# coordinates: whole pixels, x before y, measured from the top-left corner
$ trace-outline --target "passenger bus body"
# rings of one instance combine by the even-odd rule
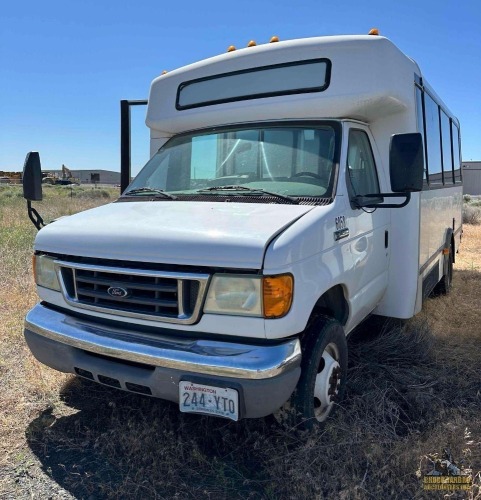
[[[424,80],[420,67],[383,36],[334,36],[278,42],[234,51],[163,74],[151,84],[146,122],[151,134],[151,159],[116,202],[56,221],[40,230],[35,242],[37,286],[41,302],[26,315],[25,337],[35,357],[51,367],[123,389],[175,401],[182,411],[205,413],[234,419],[265,416],[289,405],[293,421],[323,422],[342,395],[347,369],[346,336],[370,314],[406,319],[415,315],[434,288],[447,293],[462,232],[459,123]],[[411,168],[420,172],[410,188]]]

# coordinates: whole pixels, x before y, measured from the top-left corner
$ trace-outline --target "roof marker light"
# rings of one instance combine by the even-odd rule
[[[255,41],[253,40],[251,40],[247,45],[247,47],[253,47],[257,45]]]
[[[378,36],[379,34],[379,29],[377,28],[373,28],[369,31],[368,35],[373,35]]]
[[[227,49],[227,52],[232,52],[236,50],[236,47],[234,45],[230,45]]]
[[[269,43],[272,43],[279,42],[279,37],[277,36],[272,36]]]
[[[164,75],[168,73],[168,71],[167,70],[163,70],[161,74]]]

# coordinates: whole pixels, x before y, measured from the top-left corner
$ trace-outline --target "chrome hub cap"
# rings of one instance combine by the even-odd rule
[[[316,377],[314,389],[314,410],[315,418],[320,422],[324,421],[327,417],[332,409],[337,399],[340,385],[341,375],[341,368],[338,362],[339,356],[336,345],[331,343],[327,345],[322,355],[318,373]]]

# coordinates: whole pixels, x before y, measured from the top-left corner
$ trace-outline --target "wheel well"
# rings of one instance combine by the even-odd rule
[[[311,317],[321,313],[337,320],[340,324],[345,325],[348,319],[349,313],[349,307],[344,295],[344,290],[341,285],[337,285],[327,291],[319,298],[314,307],[312,312]]]

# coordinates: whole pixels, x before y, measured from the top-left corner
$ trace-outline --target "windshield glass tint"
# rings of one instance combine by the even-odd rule
[[[264,190],[291,196],[331,197],[334,183],[337,145],[336,140],[337,135],[332,125],[309,127],[276,127],[231,129],[209,133],[177,136],[168,141],[150,160],[128,188],[128,190],[143,188],[159,189],[176,194],[198,194],[199,190],[224,186],[241,185],[245,188]]]

